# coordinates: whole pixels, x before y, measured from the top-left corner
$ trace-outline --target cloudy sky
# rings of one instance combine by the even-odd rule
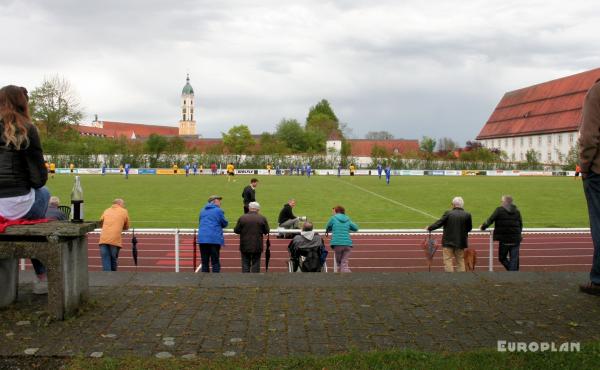
[[[341,121],[351,128],[356,139],[373,130],[388,130],[398,138],[447,137],[463,142],[476,136],[504,92],[600,66],[600,4],[595,0],[522,0],[406,1],[311,0],[291,2],[271,0],[220,0],[200,1],[114,0],[92,1],[70,0],[0,0],[1,45],[0,84],[19,84],[31,89],[41,84],[44,78],[59,75],[70,81],[78,95],[89,123],[95,113],[105,120],[168,125],[177,125],[181,90],[188,72],[196,95],[198,133],[205,137],[214,137],[236,124],[247,124],[254,133],[273,130],[282,117],[305,120],[309,107],[326,97]]]

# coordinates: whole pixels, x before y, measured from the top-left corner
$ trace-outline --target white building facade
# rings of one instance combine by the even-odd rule
[[[577,146],[578,136],[578,131],[571,131],[569,132],[553,133],[499,138],[478,140],[485,148],[492,149],[498,149],[502,151],[506,154],[507,160],[517,162],[526,160],[526,153],[531,150],[535,150],[541,163],[564,163],[571,150]]]

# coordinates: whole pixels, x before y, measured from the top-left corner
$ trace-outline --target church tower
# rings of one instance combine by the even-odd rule
[[[196,128],[196,122],[194,119],[194,92],[192,87],[189,82],[190,80],[188,73],[186,80],[186,84],[182,90],[181,101],[181,115],[182,119],[179,121],[179,135],[197,135]]]

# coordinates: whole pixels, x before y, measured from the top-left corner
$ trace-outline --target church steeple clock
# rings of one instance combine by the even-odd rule
[[[179,135],[196,135],[196,122],[194,119],[194,92],[192,87],[189,82],[190,80],[188,73],[186,80],[186,84],[182,90],[181,101],[181,119],[179,122]]]

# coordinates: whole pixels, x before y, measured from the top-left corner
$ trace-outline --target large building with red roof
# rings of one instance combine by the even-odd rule
[[[560,163],[564,161],[570,150],[576,146],[584,99],[589,88],[600,79],[600,68],[592,70],[527,87],[505,93],[501,100],[476,138],[484,147],[500,149],[505,152],[510,160],[517,161],[522,161],[526,159],[526,153],[530,150],[535,150],[540,161],[544,163]]]

